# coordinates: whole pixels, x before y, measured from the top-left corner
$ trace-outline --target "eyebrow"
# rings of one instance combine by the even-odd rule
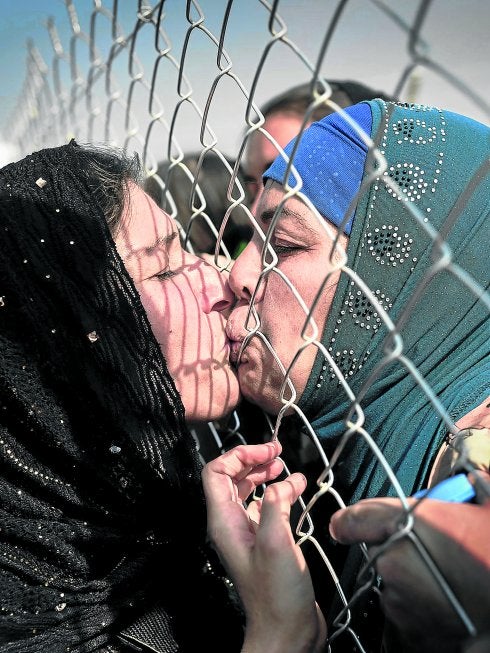
[[[299,225],[299,227],[307,231],[312,234],[315,233],[309,224],[306,218],[297,212],[285,206],[281,210],[279,216],[278,221],[283,217],[291,218],[293,220]],[[260,220],[268,226],[276,213],[277,207],[273,208],[267,209],[261,213]]]
[[[165,236],[158,237],[152,244],[146,247],[141,247],[136,250],[128,250],[124,256],[122,261],[125,261],[131,257],[134,256],[139,259],[146,256],[151,256],[155,251],[159,247],[163,245],[167,246],[174,240],[178,237],[178,233],[174,230],[173,232]]]
[[[173,232],[165,236],[158,237],[150,246],[144,248],[143,252],[147,255],[151,255],[154,251],[156,249],[162,245],[166,246],[170,244],[174,240],[178,237],[177,231],[171,231]]]

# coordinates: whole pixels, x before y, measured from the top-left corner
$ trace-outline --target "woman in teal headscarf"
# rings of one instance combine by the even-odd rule
[[[260,237],[250,244],[234,266],[230,282],[239,300],[228,326],[243,394],[273,413],[281,408],[273,359],[263,337],[239,329],[248,299],[253,298],[261,330],[287,370],[302,339],[288,332],[289,325],[305,324],[305,315],[297,305],[285,304],[288,287],[282,279],[286,275],[303,296],[309,293],[310,304],[321,284],[314,282],[328,274],[323,293],[331,298],[322,305],[328,319],[319,321],[322,348],[312,344],[295,362],[289,371],[298,398],[296,402],[311,424],[332,464],[334,486],[347,504],[368,497],[393,495],[397,491],[363,432],[369,434],[393,471],[401,491],[408,496],[426,485],[437,454],[449,430],[455,434],[459,428],[487,426],[490,377],[488,306],[478,294],[489,286],[488,248],[490,199],[490,129],[460,115],[425,106],[386,103],[376,99],[345,110],[369,138],[338,114],[314,124],[286,148],[301,179],[301,187],[282,156],[263,175],[268,181],[257,216],[265,232],[272,220],[275,228],[270,240],[278,256],[277,272],[263,272]],[[305,221],[305,212],[285,199],[284,189],[297,188],[308,212],[314,206],[322,218],[339,229],[338,243],[346,247],[347,265],[327,256],[319,273],[318,242],[301,249],[297,227],[285,227],[286,221]],[[346,563],[341,581],[349,595],[360,564],[354,553]],[[363,431],[348,430],[347,421],[361,425]],[[387,161],[386,169],[374,153],[373,145]],[[362,413],[354,407],[353,396],[358,398]],[[310,233],[302,229],[307,242]],[[339,382],[339,371],[346,382]]]
[[[331,225],[336,225],[348,236],[347,261],[338,279],[314,364],[298,403],[330,455],[347,429],[345,419],[358,420],[349,395],[333,370],[332,360],[358,399],[364,414],[363,428],[371,435],[392,468],[406,495],[423,487],[436,454],[449,428],[407,365],[414,366],[436,395],[454,423],[481,404],[490,395],[488,309],[457,275],[461,269],[485,289],[490,277],[486,248],[488,240],[490,129],[461,115],[424,106],[393,104],[377,100],[353,106],[345,111],[370,137],[387,162],[386,170],[372,173],[380,161],[368,155],[368,146],[359,133],[339,115],[330,116],[306,129],[298,144],[294,141],[286,148],[302,181],[301,193]],[[343,449],[334,475],[337,489],[340,483],[346,502],[393,492],[392,485],[364,438],[356,434]],[[242,303],[253,292],[261,270],[254,269],[253,255],[259,248],[252,242],[232,270],[231,284]],[[259,371],[253,377],[248,356],[242,370],[242,360],[253,340],[247,343],[237,368],[244,393],[270,409],[260,392],[267,394],[267,381],[257,382]],[[274,335],[264,316],[271,299],[263,282],[254,299],[261,330],[275,347]],[[263,176],[279,184],[283,183],[288,164],[280,155]],[[240,305],[230,318],[229,334],[235,335]],[[262,204],[267,224],[272,212],[264,196]],[[379,305],[373,304],[357,279],[367,286]],[[452,262],[447,269],[440,270],[450,251]],[[360,196],[353,218],[352,201]],[[381,359],[388,360],[392,351],[396,356],[381,367]],[[290,173],[289,184],[293,188],[298,183]],[[271,240],[279,251],[282,242]],[[284,268],[279,254],[278,270]],[[326,260],[323,275],[329,272]]]

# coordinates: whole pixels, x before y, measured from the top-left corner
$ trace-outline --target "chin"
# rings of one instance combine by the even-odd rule
[[[282,373],[276,377],[271,378],[270,374],[264,379],[262,375],[257,374],[256,369],[252,367],[247,363],[238,367],[238,375],[241,393],[249,402],[258,406],[267,413],[272,416],[277,416],[283,406],[279,398],[279,394],[282,381]]]
[[[267,413],[273,416],[277,416],[281,408],[280,402],[278,402],[277,397],[273,398],[267,396],[259,392],[256,386],[252,390],[244,384],[241,384],[241,390],[243,397],[251,403],[256,405]]]
[[[221,420],[229,416],[242,400],[237,378],[234,374],[221,396],[214,398],[211,404],[207,403],[201,407],[197,406],[194,411],[185,414],[187,423],[206,422],[217,420]]]

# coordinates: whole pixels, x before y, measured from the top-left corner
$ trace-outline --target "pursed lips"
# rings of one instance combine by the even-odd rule
[[[235,365],[238,361],[240,352],[244,338],[244,336],[240,334],[233,333],[231,329],[229,329],[227,324],[226,332],[229,340],[230,354],[230,362]]]
[[[246,335],[243,331],[243,329],[236,329],[231,321],[229,320],[226,325],[226,333],[229,340],[230,352],[230,362],[233,364],[237,364],[239,358],[241,347]]]
[[[248,342],[240,358],[240,353],[244,340],[250,335],[250,331],[246,329],[245,325],[249,309],[248,304],[243,304],[235,307],[228,319],[225,328],[226,334],[229,340],[230,348],[230,362],[234,365],[248,363],[247,349],[248,351]]]
[[[230,341],[230,362],[235,365],[238,363],[239,358],[242,345],[242,342],[238,341]]]

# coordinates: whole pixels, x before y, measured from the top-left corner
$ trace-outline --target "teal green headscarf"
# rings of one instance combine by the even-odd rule
[[[486,126],[459,115],[425,106],[396,104],[376,100],[368,103],[372,113],[372,138],[388,163],[387,174],[400,186],[400,196],[383,183],[383,174],[367,187],[358,204],[348,246],[348,264],[367,285],[398,327],[403,343],[403,355],[414,364],[455,422],[481,403],[490,393],[490,332],[487,307],[447,268],[432,277],[416,300],[416,294],[429,270],[443,254],[426,229],[432,227],[441,234],[452,252],[452,260],[486,289],[489,285],[490,131]],[[435,455],[448,429],[425,393],[400,359],[391,361],[374,380],[369,377],[393,343],[386,326],[368,297],[346,273],[342,274],[322,338],[324,344],[357,396],[362,389],[361,405],[365,415],[364,426],[383,453],[407,495],[422,488]],[[320,351],[300,404],[328,453],[332,454],[346,428],[345,419],[352,404]],[[348,443],[334,468],[335,485],[347,503],[366,497],[393,494],[393,486],[365,440],[356,434]],[[416,205],[422,218],[420,223],[408,209]],[[367,176],[374,163],[368,159],[363,175]],[[414,302],[409,311],[404,312],[410,301]]]

